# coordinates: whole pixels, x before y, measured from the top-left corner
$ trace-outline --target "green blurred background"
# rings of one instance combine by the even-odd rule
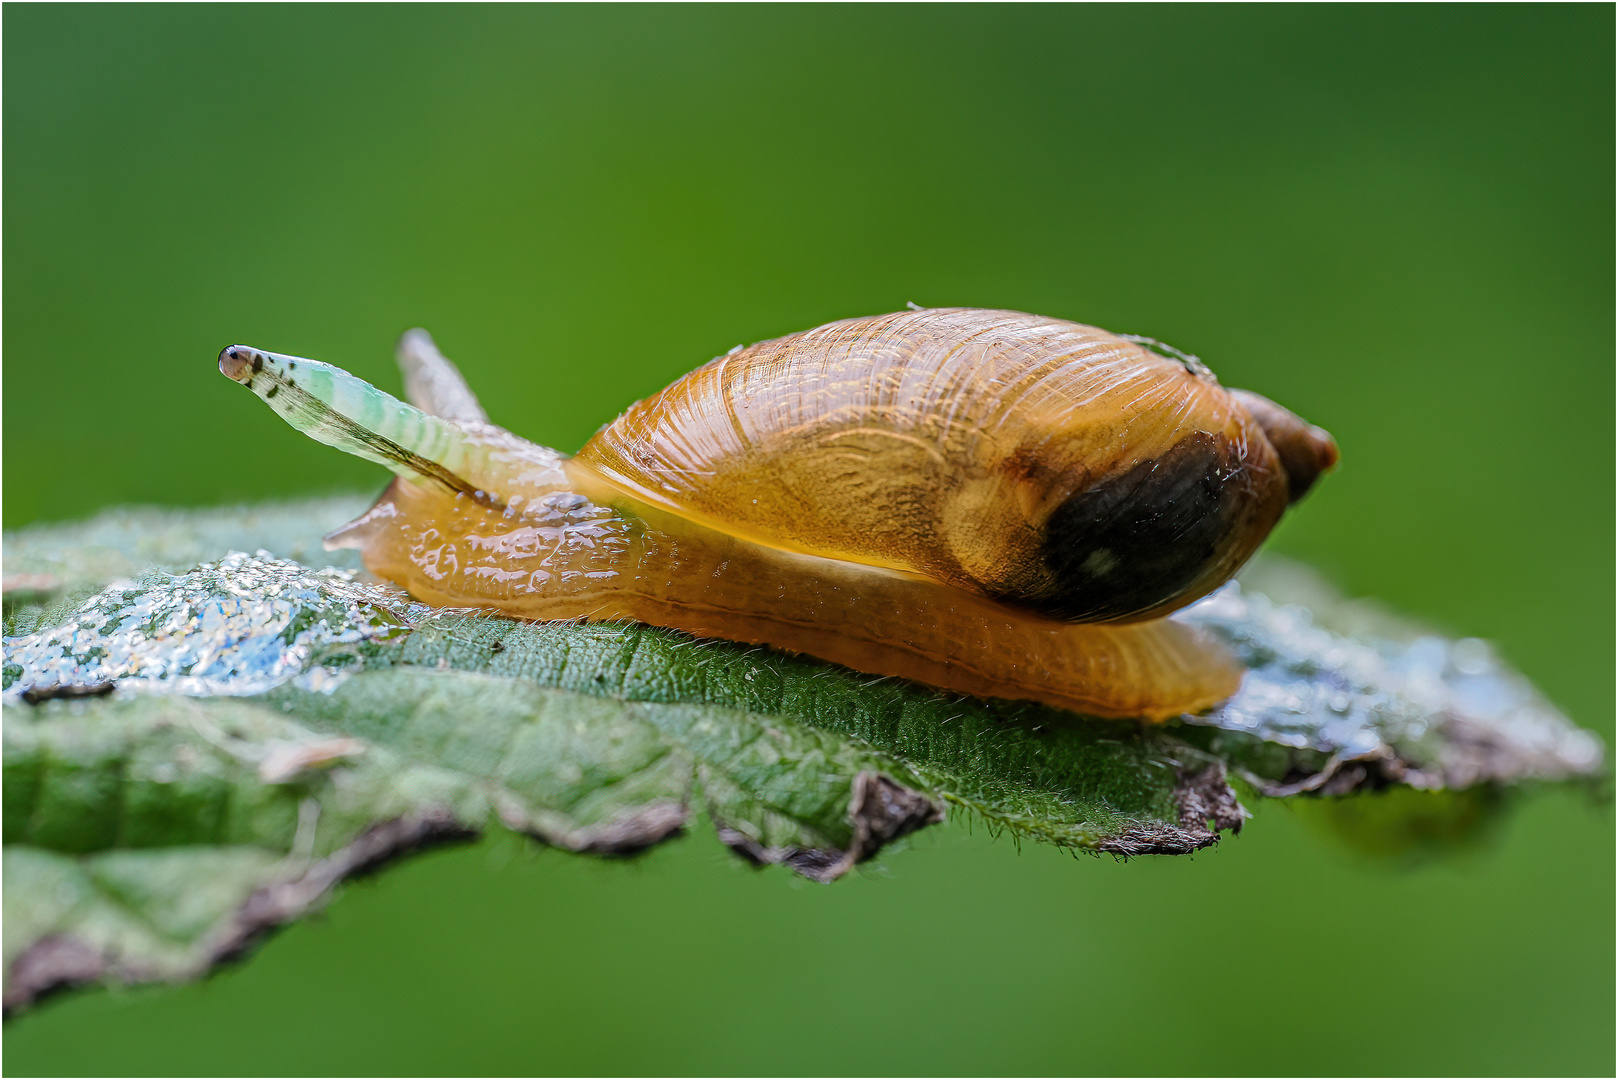
[[[214,370],[219,347],[238,341],[335,362],[396,391],[390,347],[405,327],[428,326],[504,425],[569,450],[625,405],[732,345],[915,303],[1017,308],[1164,338],[1335,432],[1345,464],[1278,532],[1272,546],[1450,632],[1490,637],[1573,716],[1611,740],[1613,727],[1613,19],[1610,6],[731,7],[9,6],[4,10],[4,522],[9,528],[128,502],[198,505],[382,486],[382,471],[296,435]],[[1262,803],[1248,832],[1190,860],[1093,861],[994,840],[957,822],[829,889],[739,868],[702,832],[632,864],[591,862],[501,839],[424,857],[343,892],[325,916],[277,936],[248,963],[197,986],[60,999],[7,1029],[8,1073],[1612,1073],[1614,1066],[1614,851],[1611,807],[1554,792],[1525,801],[1488,845],[1434,864],[1386,866],[1349,854],[1289,809]]]

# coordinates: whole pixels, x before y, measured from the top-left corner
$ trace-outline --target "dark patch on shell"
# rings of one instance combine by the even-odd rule
[[[1240,479],[1243,469],[1238,449],[1223,437],[1197,431],[1182,440],[1160,457],[1144,461],[1077,492],[1058,508],[1048,521],[1042,556],[1056,583],[1049,594],[1021,602],[1048,615],[1076,621],[1100,621],[1125,618],[1151,610],[1183,594],[1236,542],[1241,521],[1249,512],[1253,493]]]

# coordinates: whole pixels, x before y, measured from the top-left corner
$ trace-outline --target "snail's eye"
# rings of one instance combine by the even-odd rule
[[[219,356],[219,371],[237,383],[245,383],[263,369],[263,359],[255,349],[239,345],[231,345],[222,350]]]

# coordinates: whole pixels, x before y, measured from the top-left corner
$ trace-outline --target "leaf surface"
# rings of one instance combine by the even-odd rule
[[[1167,726],[1091,720],[1033,704],[965,699],[781,653],[628,624],[526,624],[476,612],[433,609],[344,567],[311,567],[271,552],[315,560],[310,539],[364,505],[340,498],[233,511],[117,511],[77,526],[36,527],[5,537],[5,946],[8,1009],[66,983],[190,978],[322,901],[341,878],[423,845],[508,827],[565,850],[620,856],[650,847],[706,816],[737,855],[827,882],[953,808],[1017,837],[1117,856],[1194,852],[1245,820],[1230,774],[1270,797],[1340,795],[1363,787],[1464,792],[1589,775],[1601,767],[1601,749],[1476,642],[1452,642],[1396,627],[1342,635],[1317,624],[1307,611],[1232,585],[1186,613],[1230,643],[1252,668],[1240,694],[1216,712]]]

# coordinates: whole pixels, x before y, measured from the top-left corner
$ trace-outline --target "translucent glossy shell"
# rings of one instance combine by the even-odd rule
[[[1248,412],[1198,362],[1162,356],[1129,339],[1075,323],[1005,311],[930,309],[839,322],[720,357],[632,408],[588,443],[575,460],[637,498],[727,532],[783,548],[913,572],[996,599],[1074,620],[1137,620],[1181,607],[1231,577],[1269,532],[1288,503],[1288,486],[1275,451]]]
[[[1229,655],[1188,626],[1158,616],[1226,581],[1336,453],[1328,436],[1260,397],[1225,391],[1194,358],[1168,356],[1091,327],[1012,312],[941,309],[849,320],[722,356],[629,410],[571,459],[490,425],[458,374],[419,330],[401,341],[401,363],[418,411],[327,365],[234,345],[221,354],[220,367],[313,437],[386,464],[400,476],[368,514],[328,538],[332,546],[359,546],[370,569],[434,604],[485,606],[526,619],[625,619],[794,650],[881,675],[898,675],[967,694],[1033,699],[1094,715],[1159,719],[1208,707],[1234,692],[1242,673]]]

